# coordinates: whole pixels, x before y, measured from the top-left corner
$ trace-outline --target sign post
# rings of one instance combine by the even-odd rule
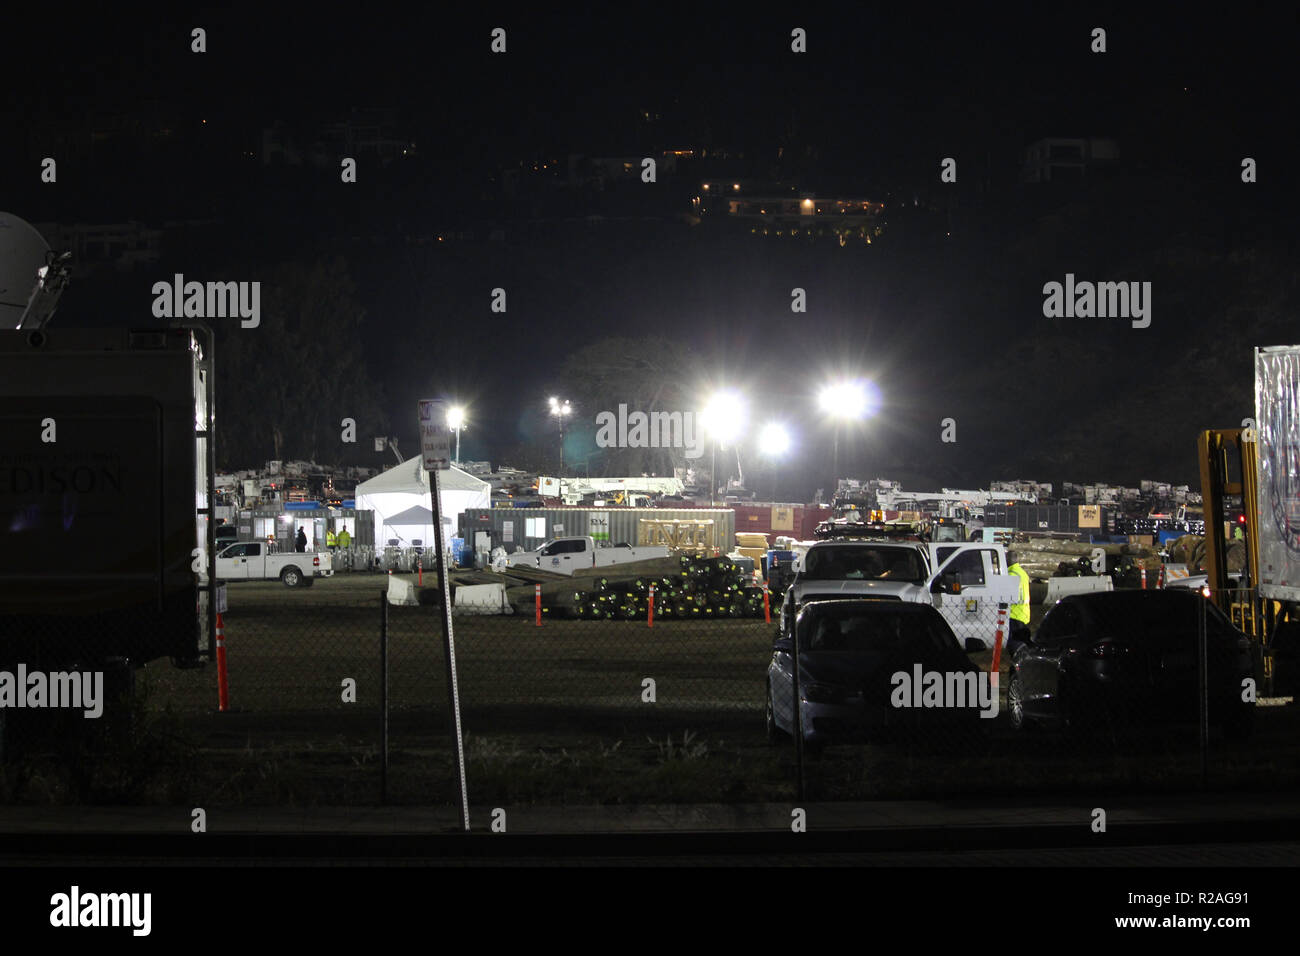
[[[429,472],[437,568],[441,593],[441,614],[453,736],[456,749],[459,800],[461,807],[463,829],[468,832],[470,828],[468,809],[464,749],[450,600],[449,576],[447,572],[440,500],[441,471],[450,468],[450,428],[447,423],[447,403],[435,400],[419,400],[418,416],[423,466]]]

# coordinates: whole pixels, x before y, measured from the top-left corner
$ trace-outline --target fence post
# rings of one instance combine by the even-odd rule
[[[222,615],[217,613],[214,639],[217,667],[219,702],[219,712],[227,712],[229,708],[228,675],[225,641],[224,626]],[[210,600],[215,599],[210,595]]]
[[[798,628],[793,622],[790,627],[793,654],[792,667],[792,684],[794,713],[792,722],[794,731],[796,754],[797,784],[797,798],[802,802],[805,797],[804,764],[804,751],[803,728],[799,673],[800,667],[799,652]]]
[[[1198,620],[1198,681],[1199,737],[1202,786],[1208,785],[1208,756],[1209,736],[1208,713],[1208,667],[1206,605],[1209,599],[1200,596]]]
[[[389,670],[388,665],[389,609],[386,591],[380,590],[381,612],[380,655],[381,670],[380,693],[381,727],[381,804],[386,804],[388,799],[389,741]]]

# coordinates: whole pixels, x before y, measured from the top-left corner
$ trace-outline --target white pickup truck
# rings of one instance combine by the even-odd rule
[[[279,578],[288,588],[311,586],[316,578],[333,576],[332,559],[330,553],[303,552],[269,553],[266,542],[240,542],[227,547],[217,554],[216,563],[218,581],[254,580]]]
[[[564,574],[573,574],[578,568],[610,566],[651,559],[668,557],[670,553],[666,547],[632,547],[625,545],[598,547],[592,536],[569,536],[556,538],[546,542],[537,550],[516,552],[508,556],[508,566],[535,567]]]
[[[931,543],[867,540],[827,540],[813,543],[794,558],[795,576],[785,594],[781,610],[781,628],[784,635],[801,605],[810,601],[843,598],[889,600],[931,604],[938,609],[967,650],[994,647],[998,604],[1014,604],[1019,598],[1019,581],[1008,573],[1004,546],[990,543]]]

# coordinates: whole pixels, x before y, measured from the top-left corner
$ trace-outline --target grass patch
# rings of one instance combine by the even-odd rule
[[[687,729],[676,737],[633,739],[575,741],[575,747],[549,745],[530,738],[478,738],[467,741],[467,772],[472,785],[471,796],[474,803],[559,805],[574,804],[629,805],[663,803],[759,802],[788,799],[792,792],[791,778],[781,772],[773,755],[755,762],[752,755],[719,739],[711,741]]]
[[[7,759],[0,767],[0,803],[25,804],[156,805],[190,802],[198,788],[199,742],[185,732],[180,718],[166,702],[158,702],[146,682],[94,719],[84,718],[79,711],[22,712],[19,721],[7,714]]]

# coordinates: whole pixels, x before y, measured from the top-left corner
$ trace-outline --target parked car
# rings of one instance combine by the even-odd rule
[[[1133,726],[1198,719],[1198,625],[1202,608],[1206,619],[1209,720],[1234,737],[1248,736],[1253,726],[1254,702],[1243,701],[1243,681],[1255,675],[1250,642],[1219,609],[1191,588],[1164,590],[1099,592],[1065,597],[1050,610],[1031,640],[1013,651],[1007,705],[1013,726],[1021,730],[1047,721],[1066,728],[1087,728],[1108,717]]]
[[[969,707],[963,709],[899,707],[892,701],[896,687],[893,675],[904,672],[910,679],[917,671],[969,675],[978,682],[983,673],[974,665],[941,614],[929,604],[853,599],[805,602],[793,623],[799,638],[799,692],[805,748],[814,752],[830,741],[855,739],[888,740],[894,732],[932,728],[940,733],[959,727],[974,729],[979,723],[979,710]],[[770,741],[794,734],[794,644],[791,635],[777,638],[767,673],[766,725]]]

